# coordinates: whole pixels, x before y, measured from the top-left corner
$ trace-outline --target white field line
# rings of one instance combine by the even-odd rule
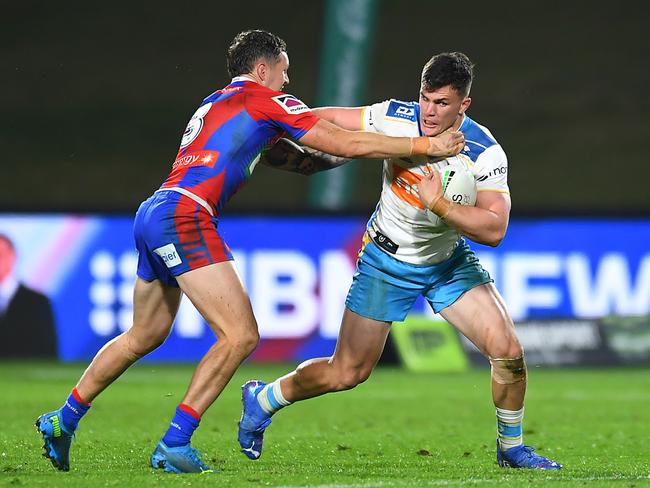
[[[376,488],[400,486],[413,486],[413,483],[403,479],[402,481],[382,481],[362,483],[356,483],[314,484],[292,485],[283,485],[276,488],[303,488],[307,487],[320,488]],[[559,483],[566,482],[619,481],[633,481],[650,480],[650,474],[645,476],[613,476],[569,477],[557,477],[549,476],[545,478],[538,478],[526,480],[529,483],[554,481]],[[418,486],[451,486],[470,485],[490,483],[503,483],[505,479],[497,478],[471,478],[466,480],[456,479],[442,479],[425,481],[421,480],[417,480]]]

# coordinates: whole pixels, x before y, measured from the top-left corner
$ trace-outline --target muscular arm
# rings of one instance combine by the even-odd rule
[[[463,234],[475,242],[495,247],[503,240],[508,226],[511,203],[509,194],[491,191],[483,191],[478,193],[475,207],[453,204],[444,221],[449,225],[457,229],[459,233]]]
[[[302,147],[283,137],[270,149],[262,155],[261,163],[274,168],[306,175],[310,175],[318,172],[335,168],[350,161],[350,159],[337,157],[311,148]]]
[[[366,107],[355,107],[351,108],[345,107],[323,107],[321,108],[316,108],[312,110],[316,115],[344,129],[354,131],[363,130],[363,113]]]
[[[373,133],[361,131],[363,124],[362,116],[365,108],[325,107],[312,110],[321,118],[299,141],[311,147],[301,147],[286,139],[282,139],[262,156],[261,163],[275,168],[307,175],[337,167],[355,158],[375,158],[396,157],[417,154],[425,154],[442,157],[457,154],[464,145],[464,136],[460,133],[449,133],[433,138],[390,137]]]
[[[418,192],[421,202],[428,208],[439,216],[449,225],[475,242],[495,247],[501,242],[505,235],[508,226],[511,203],[509,194],[492,191],[482,191],[478,192],[475,206],[465,206],[453,203],[442,196],[442,187],[438,171],[432,171],[423,178],[418,184]]]
[[[343,129],[324,119],[320,119],[300,140],[303,144],[323,152],[350,159],[355,158],[372,158],[379,159],[417,155],[425,155],[443,157],[458,154],[464,146],[464,138],[461,132],[447,132],[435,137],[392,137],[364,131],[352,131]]]
[[[282,138],[270,149],[263,154],[261,163],[274,168],[306,175],[310,175],[318,172],[335,168],[352,160],[351,158],[338,157],[316,149],[298,145],[287,139]],[[362,126],[362,120],[363,108],[329,107],[312,109],[319,117],[347,130],[360,130]]]

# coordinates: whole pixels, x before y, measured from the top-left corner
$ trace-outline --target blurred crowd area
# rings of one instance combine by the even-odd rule
[[[247,28],[265,28],[286,39],[291,62],[289,91],[314,106],[319,86],[325,2],[289,0],[279,3],[250,0],[244,8],[228,3],[114,2],[99,5],[73,0],[65,3],[23,2],[4,5],[1,21],[0,132],[3,174],[0,180],[0,208],[6,210],[133,212],[167,175],[185,125],[204,96],[228,83],[224,52],[235,34]],[[392,98],[414,100],[418,95],[420,69],[433,53],[456,50],[465,52],[477,65],[470,116],[489,127],[508,153],[514,214],[577,214],[603,215],[650,214],[647,183],[650,174],[645,147],[650,133],[646,87],[650,84],[650,66],[640,36],[646,29],[648,5],[627,1],[603,3],[580,2],[469,2],[445,4],[418,0],[403,2],[379,1],[366,90],[360,105]],[[309,211],[307,178],[259,167],[250,183],[229,204],[229,212],[272,211],[287,213]],[[371,212],[379,193],[380,163],[362,160],[347,212]]]

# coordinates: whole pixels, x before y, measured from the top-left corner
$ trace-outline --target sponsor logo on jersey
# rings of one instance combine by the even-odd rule
[[[209,166],[213,167],[218,159],[219,153],[218,151],[199,151],[177,157],[172,166],[172,168],[198,166]]]
[[[388,117],[417,122],[417,118],[416,114],[415,107],[412,103],[401,102],[397,101],[391,101],[389,105],[388,109],[386,113],[386,117]]]
[[[495,176],[502,175],[506,175],[507,173],[507,166],[501,166],[499,167],[494,169],[490,171],[487,175],[483,175],[476,178],[477,181],[480,182],[486,181],[489,178]]]
[[[161,257],[168,268],[181,264],[182,260],[179,255],[173,243],[168,244],[153,250],[153,252]]]
[[[272,96],[272,100],[282,107],[287,113],[292,114],[297,114],[308,111],[311,109],[300,100],[292,95],[288,94],[284,94],[273,97]]]
[[[227,87],[218,91],[222,94],[225,94],[237,92],[242,90],[244,88],[241,86],[237,86],[235,87]]]

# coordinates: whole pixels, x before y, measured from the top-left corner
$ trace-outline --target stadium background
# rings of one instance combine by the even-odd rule
[[[248,28],[267,28],[287,40],[291,63],[289,91],[313,106],[332,102],[334,89],[351,104],[417,97],[420,68],[434,52],[462,50],[477,64],[470,116],[489,127],[507,151],[514,217],[506,239],[498,249],[476,247],[506,298],[527,351],[531,380],[527,398],[526,439],[566,465],[554,478],[568,486],[649,480],[650,390],[650,206],[647,158],[650,67],[646,51],[648,4],[640,2],[468,2],[392,1],[179,2],[162,1],[93,3],[73,0],[61,4],[39,1],[3,2],[0,20],[0,232],[11,236],[19,251],[18,279],[50,298],[56,318],[58,360],[34,361],[11,342],[5,328],[0,346],[0,389],[3,393],[3,425],[0,431],[0,485],[53,486],[157,486],[172,481],[147,469],[147,455],[186,386],[193,364],[213,339],[192,308],[183,305],[174,333],[150,362],[131,369],[96,402],[75,443],[72,472],[63,478],[40,459],[38,440],[29,430],[36,415],[60,402],[99,346],[128,326],[134,257],[130,225],[136,208],[165,178],[188,118],[204,96],[228,82],[223,54],[235,33]],[[327,181],[257,168],[251,181],[230,203],[221,224],[251,294],[264,339],[252,361],[241,368],[194,437],[228,486],[423,486],[491,482],[518,485],[553,482],[545,473],[505,473],[494,465],[494,422],[487,371],[467,366],[487,364],[476,352],[418,304],[408,326],[395,328],[385,362],[395,361],[398,346],[408,367],[428,374],[381,367],[367,383],[343,395],[330,395],[286,409],[275,424],[263,460],[248,464],[237,451],[233,428],[239,416],[238,385],[250,377],[275,378],[306,357],[331,353],[356,249],[365,223],[379,196],[380,164],[364,160],[345,169],[339,203],[326,206]],[[333,79],[335,54],[347,52],[350,37],[357,40],[358,89],[345,91],[349,78]],[[331,39],[332,6],[347,8],[338,27],[348,31],[343,44]],[[29,345],[47,337],[22,321]],[[191,479],[192,484],[213,486],[214,478]]]
[[[326,4],[320,1],[246,2],[246,8],[219,2],[116,2],[97,4],[73,0],[62,4],[34,1],[4,3],[1,22],[0,139],[3,154],[0,205],[4,210],[95,210],[132,213],[165,176],[184,126],[202,97],[228,82],[223,53],[235,34],[246,28],[267,28],[287,40],[291,63],[289,91],[315,106],[326,74],[321,70]],[[484,2],[471,0],[460,5],[411,0],[407,2],[379,1],[374,16],[346,15],[352,26],[357,19],[375,26],[367,54],[360,59],[368,63],[367,86],[356,103],[369,103],[390,98],[410,100],[417,96],[420,68],[433,53],[448,50],[465,51],[477,65],[471,116],[489,126],[509,154],[514,215],[585,213],[596,215],[649,214],[647,180],[650,175],[647,156],[650,67],[643,38],[650,6],[642,2]],[[229,203],[228,212],[271,210],[287,213],[307,211],[309,183],[306,179],[258,167],[255,179]],[[378,194],[379,164],[363,162],[347,210],[366,215],[374,206]],[[366,1],[347,2],[350,6],[372,4]]]
[[[203,96],[229,82],[224,67],[224,51],[238,30],[261,27],[285,37],[291,59],[289,90],[310,105],[370,103],[392,97],[409,101],[417,96],[420,67],[435,52],[460,49],[477,64],[470,115],[490,128],[510,156],[509,180],[514,201],[510,235],[496,253],[484,256],[518,321],[558,318],[598,320],[607,315],[644,315],[650,307],[650,259],[646,253],[650,207],[647,191],[648,166],[646,152],[649,67],[636,34],[643,30],[643,17],[632,2],[593,6],[585,2],[535,4],[470,2],[461,8],[414,1],[409,3],[365,0],[330,2],[249,3],[246,10],[226,5],[193,4],[185,8],[163,2],[99,6],[70,1],[63,6],[36,2],[9,4],[3,23],[3,83],[0,126],[4,170],[0,195],[0,228],[19,244],[19,278],[53,299],[60,359],[85,359],[107,338],[128,327],[130,283],[133,260],[129,229],[132,213],[165,176],[187,120]],[[333,345],[337,322],[348,279],[333,287],[323,281],[332,274],[350,275],[359,236],[379,194],[380,166],[376,161],[359,161],[337,170],[309,178],[259,167],[248,185],[231,200],[221,226],[233,249],[243,248],[240,258],[258,315],[265,339],[302,339],[257,355],[265,359],[298,359],[328,352]],[[195,324],[204,341],[189,350],[170,347],[170,359],[195,359],[211,340],[209,331]],[[265,286],[278,290],[274,302],[256,303],[255,290]],[[91,340],[71,349],[69,344],[90,326]],[[245,228],[264,227],[265,243]],[[287,325],[297,317],[303,319],[303,327]],[[647,323],[631,327],[643,336]],[[298,243],[294,233],[314,236]],[[300,284],[314,290],[301,295]],[[523,270],[521,262],[539,263]],[[591,323],[592,334],[602,324]],[[295,270],[302,262],[305,275]]]

